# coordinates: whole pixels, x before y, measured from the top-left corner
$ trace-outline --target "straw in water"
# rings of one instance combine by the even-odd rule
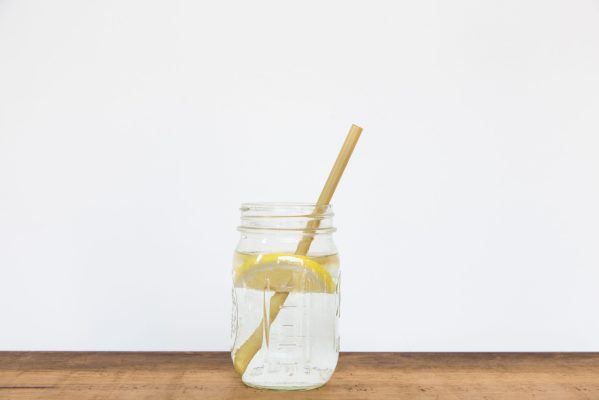
[[[264,319],[259,325],[253,333],[234,354],[234,367],[242,376],[255,355],[261,348],[263,335],[268,338],[270,327],[277,316],[288,296],[290,292],[277,292],[270,298],[269,321],[266,325]],[[313,214],[315,216],[320,213],[324,207],[329,204],[353,151],[362,132],[362,128],[356,125],[352,125],[331,171],[316,204]],[[314,236],[313,235],[314,231],[320,226],[320,219],[312,217],[305,227],[303,237],[299,243],[296,250],[296,255],[307,255]]]

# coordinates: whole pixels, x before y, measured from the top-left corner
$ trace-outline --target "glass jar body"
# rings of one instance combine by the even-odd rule
[[[235,368],[241,374],[243,383],[253,387],[284,390],[296,390],[316,388],[325,384],[332,375],[337,363],[339,348],[338,322],[339,316],[339,260],[332,236],[334,230],[330,224],[332,213],[328,207],[327,212],[320,215],[318,227],[308,234],[304,229],[313,217],[312,210],[313,205],[291,206],[291,211],[271,210],[266,216],[252,217],[254,210],[242,211],[241,237],[234,255],[233,273],[232,357]],[[310,243],[306,254],[299,250],[298,244],[308,239]]]

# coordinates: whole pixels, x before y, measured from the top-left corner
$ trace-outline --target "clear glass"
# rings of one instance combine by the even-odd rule
[[[235,252],[233,267],[232,357],[235,368],[245,384],[252,387],[283,390],[305,390],[322,386],[331,378],[337,363],[339,351],[338,321],[339,317],[339,260],[332,236],[335,229],[332,225],[333,214],[330,205],[316,209],[314,204],[284,203],[256,203],[241,205],[241,237]]]

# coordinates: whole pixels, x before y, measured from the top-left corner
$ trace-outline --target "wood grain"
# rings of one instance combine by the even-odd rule
[[[325,387],[307,392],[286,392],[262,391],[245,387],[234,370],[228,353],[137,353],[19,352],[0,352],[0,400],[40,399],[323,399],[585,399],[590,400],[599,399],[599,353],[342,353],[336,374]]]

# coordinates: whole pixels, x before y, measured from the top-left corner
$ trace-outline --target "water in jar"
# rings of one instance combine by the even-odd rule
[[[234,260],[233,316],[232,321],[233,348],[232,355],[234,362],[240,348],[253,346],[257,351],[242,373],[242,382],[253,387],[287,390],[309,389],[321,386],[329,380],[337,363],[339,348],[338,321],[339,313],[339,297],[338,293],[339,263],[336,255],[306,257],[283,253],[260,254],[236,253]],[[271,314],[276,309],[276,315]]]

